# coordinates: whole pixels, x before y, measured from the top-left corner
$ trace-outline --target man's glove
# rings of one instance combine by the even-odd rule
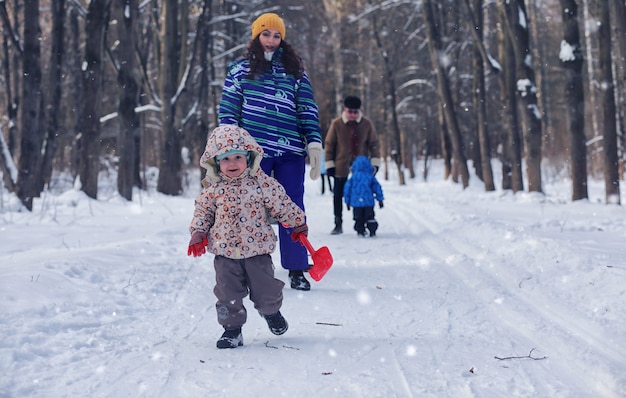
[[[373,166],[373,175],[376,175],[379,170],[379,167],[377,166]]]
[[[308,235],[308,227],[306,223],[299,226],[294,227],[291,234],[292,240],[297,242],[301,239],[299,239],[299,235],[309,236]]]
[[[206,233],[201,231],[197,231],[192,234],[189,244],[188,249],[188,256],[194,255],[194,257],[198,257],[206,253],[206,247],[208,244],[208,239]]]
[[[347,210],[350,211],[351,209],[350,205],[349,204],[345,205],[347,206]]]
[[[382,208],[384,207],[384,205],[383,201],[379,201],[379,208],[383,209]]]
[[[331,177],[334,177],[335,175],[335,167],[330,167],[332,168],[327,168],[326,174]]]
[[[322,154],[322,147],[321,143],[316,142],[312,142],[308,144],[307,148],[311,169],[310,174],[310,178],[315,181],[320,175],[321,164]]]

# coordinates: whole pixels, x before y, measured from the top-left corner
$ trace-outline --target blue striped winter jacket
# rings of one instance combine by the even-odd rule
[[[374,175],[374,170],[369,159],[365,156],[357,156],[351,166],[352,173],[350,177],[347,181],[344,188],[344,200],[347,205],[354,207],[373,207],[376,201],[384,201],[382,187]]]
[[[312,87],[306,73],[299,80],[292,75],[287,74],[281,61],[283,49],[279,48],[274,54],[270,72],[263,73],[252,79],[248,78],[250,68],[248,59],[242,59],[232,64],[225,80],[218,114],[220,125],[233,124],[245,128],[264,149],[265,157],[276,157],[288,153],[305,156],[307,144],[313,142],[322,143],[317,104],[314,99]]]

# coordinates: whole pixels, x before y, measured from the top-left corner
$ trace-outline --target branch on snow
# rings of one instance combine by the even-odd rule
[[[540,360],[547,359],[547,356],[539,357],[533,357],[532,354],[535,349],[534,347],[533,350],[532,348],[527,356],[516,356],[502,357],[494,356],[495,359],[501,360],[520,359],[527,359]]]

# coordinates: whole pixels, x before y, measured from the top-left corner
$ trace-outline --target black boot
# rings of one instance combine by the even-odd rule
[[[226,329],[216,344],[217,348],[221,349],[230,348],[235,348],[243,345],[243,339],[241,331],[241,327],[236,329]]]
[[[276,335],[282,335],[287,331],[288,327],[288,323],[279,311],[277,313],[269,315],[262,315],[266,321],[271,332]]]
[[[369,230],[370,236],[371,237],[375,237],[376,235],[376,231],[378,228],[378,224],[376,220],[374,219],[369,219],[367,222],[367,229]]]
[[[310,284],[308,280],[304,276],[303,271],[289,271],[289,276],[291,288],[296,290],[309,291],[310,289]]]
[[[342,234],[343,233],[342,226],[342,219],[337,217],[335,217],[335,227],[331,232],[332,235]]]

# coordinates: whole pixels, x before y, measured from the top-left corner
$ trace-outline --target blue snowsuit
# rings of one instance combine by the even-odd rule
[[[358,156],[352,164],[351,169],[352,173],[344,188],[344,200],[347,205],[353,209],[354,228],[360,236],[365,236],[365,227],[369,230],[370,236],[374,236],[379,225],[375,219],[374,206],[377,200],[382,209],[384,198],[381,185],[374,176],[374,169],[369,160],[366,156]]]

